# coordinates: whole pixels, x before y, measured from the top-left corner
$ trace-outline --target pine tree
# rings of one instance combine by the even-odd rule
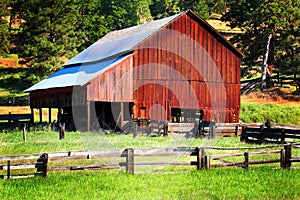
[[[246,56],[244,61],[247,66],[245,73],[254,66],[261,66],[264,57],[269,36],[271,35],[270,46],[270,52],[268,57],[267,64],[278,68],[287,69],[299,69],[300,56],[299,58],[299,48],[300,45],[299,40],[300,32],[299,28],[300,20],[300,4],[299,0],[288,0],[284,1],[268,0],[242,0],[238,1],[233,1],[229,4],[230,10],[223,17],[223,21],[229,21],[231,28],[238,27],[245,33],[235,36],[232,40],[232,42],[236,43],[240,49],[242,49]]]
[[[152,15],[154,19],[158,19],[170,16],[178,13],[181,11],[180,6],[180,0],[152,0],[152,4],[150,5],[151,15]]]
[[[9,53],[10,46],[9,35],[10,37],[9,25],[9,21],[10,13],[9,6],[10,0],[1,0],[0,3],[0,55],[3,55]]]
[[[202,18],[206,20],[207,19],[209,18],[209,10],[208,5],[206,0],[181,0],[180,4],[180,8],[183,12],[184,11],[188,9],[189,9],[193,10],[196,13]]]
[[[31,78],[35,82],[59,69],[64,60],[73,56],[78,53],[76,49],[84,40],[84,34],[78,30],[82,25],[78,2],[75,0],[51,0],[47,1],[33,0],[17,0],[13,7],[13,8],[16,13],[24,22],[21,27],[22,31],[19,35],[19,40],[22,42],[19,47],[20,56],[24,59],[27,65],[31,67]]]

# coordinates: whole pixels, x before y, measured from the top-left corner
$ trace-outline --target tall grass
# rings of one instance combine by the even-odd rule
[[[288,106],[272,104],[260,104],[248,103],[244,103],[241,105],[240,114],[240,121],[248,123],[255,122],[266,122],[268,118],[269,119],[273,122],[277,123],[288,124],[300,125],[300,106]]]

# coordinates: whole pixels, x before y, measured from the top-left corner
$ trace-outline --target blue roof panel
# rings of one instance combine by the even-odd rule
[[[47,78],[36,84],[24,91],[25,92],[29,92],[37,90],[41,90],[53,88],[58,88],[74,86],[82,86],[88,83],[88,82],[96,77],[111,67],[120,62],[124,59],[128,57],[126,56],[122,56],[120,57],[101,62],[95,63],[81,64],[75,65],[71,67],[66,67],[58,71]]]

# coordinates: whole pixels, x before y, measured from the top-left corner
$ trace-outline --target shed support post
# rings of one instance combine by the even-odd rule
[[[48,120],[49,118],[49,122],[50,124],[52,120],[51,115],[51,108],[48,108],[48,113],[49,117]]]
[[[90,101],[87,101],[86,106],[86,113],[87,111],[86,116],[87,116],[86,119],[87,120],[86,123],[87,128],[86,131],[89,132],[90,132],[91,128],[90,130],[91,126],[91,122],[90,124],[91,119],[90,110],[91,112],[90,105]]]
[[[120,127],[122,128],[124,125],[124,112],[125,114],[124,109],[124,104],[122,101],[120,104],[121,109],[119,110],[121,110],[120,119],[121,123],[120,121]]]
[[[42,123],[42,108],[39,108],[39,115],[40,123]]]
[[[58,108],[58,117],[57,121],[58,119],[57,123],[60,124],[61,122],[62,109],[60,108]]]
[[[34,122],[34,110],[35,109],[31,108],[31,118],[30,123],[33,124]]]

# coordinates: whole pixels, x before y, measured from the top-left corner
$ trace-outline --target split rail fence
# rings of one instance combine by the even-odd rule
[[[293,162],[300,162],[300,156],[292,155],[292,149],[300,148],[300,143],[268,146],[248,147],[235,148],[227,147],[193,147],[171,148],[146,148],[148,149],[136,148],[103,150],[91,151],[74,151],[54,153],[49,153],[18,156],[4,156],[0,157],[0,168],[1,178],[7,179],[24,178],[40,175],[47,178],[49,172],[54,171],[83,170],[123,170],[131,174],[144,173],[138,171],[147,167],[153,168],[160,167],[153,172],[158,173],[169,171],[174,172],[172,167],[191,166],[198,170],[222,167],[228,167],[232,166],[241,167],[247,169],[252,165],[276,163],[280,164],[281,168],[287,169],[291,167]],[[267,155],[273,155],[273,156],[266,158]],[[297,154],[296,150],[293,154]],[[221,152],[227,152],[224,154]]]
[[[287,139],[291,140],[300,139],[300,131],[299,127],[297,127],[298,129],[287,128],[281,127],[277,128],[267,127],[263,124],[257,127],[253,127],[245,126],[242,128],[241,141],[256,143],[278,143],[283,144],[287,142],[288,142]]]

